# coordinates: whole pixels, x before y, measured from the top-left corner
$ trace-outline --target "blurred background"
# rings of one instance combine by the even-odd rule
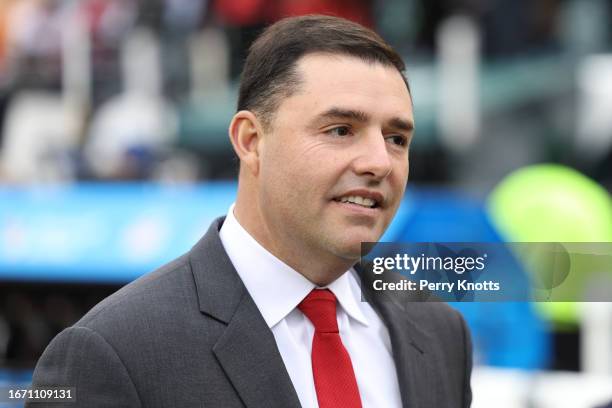
[[[89,308],[121,286],[190,249],[214,218],[225,213],[235,197],[237,164],[227,138],[227,128],[236,106],[239,75],[248,45],[264,26],[286,16],[314,13],[339,15],[375,29],[404,56],[415,105],[416,133],[411,149],[410,183],[404,203],[384,238],[389,241],[528,242],[612,242],[612,0],[58,0],[0,0],[0,385],[27,385],[37,359],[54,335],[80,318]],[[612,307],[607,303],[477,303],[456,305],[471,326],[475,344],[474,407],[603,407],[612,405]],[[580,277],[575,290],[612,278],[612,261]]]

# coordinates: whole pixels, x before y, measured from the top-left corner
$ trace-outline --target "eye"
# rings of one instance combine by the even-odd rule
[[[390,141],[394,144],[400,146],[406,146],[407,144],[407,138],[401,135],[393,135],[386,138],[386,139]]]
[[[350,135],[350,128],[347,126],[337,126],[326,131],[324,132],[333,136],[337,136],[342,137]]]

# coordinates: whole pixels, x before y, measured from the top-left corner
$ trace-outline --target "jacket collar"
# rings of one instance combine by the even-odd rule
[[[272,333],[235,270],[224,249],[219,237],[219,231],[224,219],[220,218],[213,222],[208,231],[190,252],[190,262],[195,282],[200,312],[226,325],[225,329],[214,345],[212,350],[222,368],[237,392],[244,405],[250,408],[300,408],[299,399],[287,372]]]
[[[362,287],[363,300],[368,301],[384,322],[389,332],[392,346],[393,357],[397,372],[403,406],[408,407],[427,407],[436,406],[435,399],[435,391],[431,389],[431,385],[438,381],[435,377],[435,369],[432,365],[434,356],[429,345],[433,343],[433,335],[422,329],[416,322],[420,321],[418,314],[422,313],[425,305],[416,299],[412,299],[412,294],[405,292],[378,292],[371,290],[375,275],[368,274],[363,266],[359,264],[354,267],[358,273]],[[387,281],[396,277],[386,277]]]

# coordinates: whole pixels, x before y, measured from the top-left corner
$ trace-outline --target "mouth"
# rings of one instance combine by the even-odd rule
[[[332,200],[336,202],[359,207],[367,209],[376,209],[381,208],[384,201],[382,194],[375,192],[364,190],[360,190],[356,191],[350,191]]]

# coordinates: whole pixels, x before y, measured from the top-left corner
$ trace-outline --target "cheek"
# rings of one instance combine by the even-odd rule
[[[394,172],[398,183],[405,185],[407,181],[409,172],[409,161],[407,157],[405,158],[397,158],[394,165]]]
[[[265,209],[283,213],[294,212],[304,198],[304,174],[306,171],[297,158],[286,152],[270,152],[269,156],[263,158],[262,163],[259,183],[260,183],[261,202]]]
[[[408,175],[409,171],[407,161],[398,161],[394,167],[391,178],[389,182],[390,187],[393,193],[394,205],[393,204],[394,210],[397,210],[403,198],[406,188],[408,179]]]
[[[292,138],[286,138],[284,143],[279,139],[267,145],[261,156],[261,188],[266,196],[266,201],[276,200],[271,205],[287,207],[291,206],[301,208],[304,213],[309,212],[308,204],[327,196],[328,192],[334,185],[342,173],[343,165],[346,165],[347,156],[310,136],[294,134]]]
[[[291,148],[279,153],[277,157],[281,157],[281,163],[279,163],[279,168],[284,180],[289,184],[289,188],[294,189],[302,189],[308,191],[313,191],[320,187],[333,174],[334,164],[340,162],[318,145],[308,144],[301,145],[295,145]]]

